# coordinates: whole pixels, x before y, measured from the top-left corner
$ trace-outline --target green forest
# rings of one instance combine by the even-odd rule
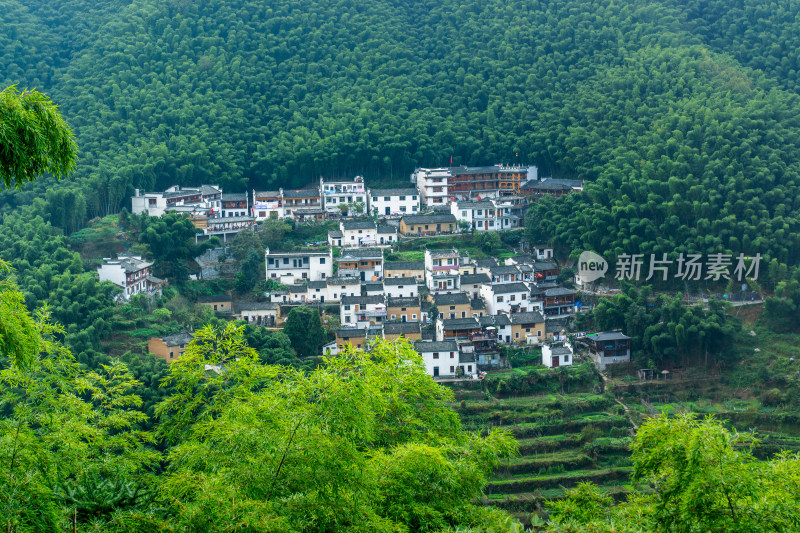
[[[566,263],[588,249],[612,258],[621,254],[731,253],[763,256],[755,290],[765,295],[763,336],[798,332],[800,310],[800,1],[588,0],[297,1],[77,0],[0,0],[0,143],[14,148],[0,156],[0,290],[0,526],[14,531],[150,531],[274,531],[518,531],[521,525],[498,509],[476,505],[494,467],[516,455],[516,444],[502,431],[481,435],[465,431],[451,409],[454,397],[428,380],[412,353],[383,345],[371,358],[356,352],[317,368],[298,357],[315,353],[330,336],[315,313],[296,313],[287,332],[269,332],[221,321],[195,300],[221,291],[253,292],[261,261],[252,251],[285,240],[316,241],[327,230],[275,223],[256,239],[236,241],[231,249],[243,266],[233,286],[193,283],[194,257],[215,243],[198,246],[185,218],[144,219],[125,212],[134,189],[157,190],[173,185],[217,184],[227,192],[297,187],[324,177],[364,175],[368,183],[402,184],[416,166],[537,164],[540,175],[585,180],[585,192],[536,202],[525,222],[528,242],[548,242]],[[688,417],[658,418],[643,424],[631,447],[632,480],[650,488],[618,505],[594,487],[581,484],[550,508],[550,531],[797,531],[797,456],[785,454],[756,462],[754,440],[714,421]],[[739,324],[718,301],[687,309],[678,296],[655,296],[648,287],[626,287],[585,317],[586,328],[626,328],[647,365],[703,360],[706,365],[736,366]],[[99,260],[127,249],[153,258],[157,272],[177,283],[159,301],[114,305],[117,289],[94,275]],[[762,402],[769,408],[796,402],[797,378],[787,357],[778,364],[764,354]],[[187,326],[200,330],[185,363],[168,366],[143,354],[146,337],[176,333]],[[530,384],[537,370],[497,381],[498,391]],[[793,341],[782,336],[781,349],[790,355]],[[415,361],[411,373],[398,357]],[[218,369],[200,373],[197,363]]]

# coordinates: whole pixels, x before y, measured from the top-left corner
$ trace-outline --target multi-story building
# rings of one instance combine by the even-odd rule
[[[320,179],[320,189],[324,203],[323,207],[327,215],[335,217],[344,216],[354,216],[367,214],[367,195],[363,177],[357,176],[350,180],[328,180]]]
[[[420,297],[407,297],[399,298],[387,297],[387,320],[403,322],[423,322],[423,315],[421,305]]]
[[[121,297],[127,301],[133,296],[138,295],[154,296],[160,293],[164,281],[152,275],[152,263],[145,261],[140,256],[120,256],[116,259],[104,258],[102,264],[98,269],[99,281],[109,281],[122,289]]]
[[[227,242],[235,237],[240,231],[251,229],[255,223],[255,218],[251,216],[227,216],[222,218],[209,218],[203,221],[201,231],[195,237],[197,242],[206,240],[213,236],[217,237],[223,242]]]
[[[560,269],[557,264],[551,261],[538,261],[532,264],[534,272],[534,278],[536,282],[547,281],[556,281],[560,273]]]
[[[360,294],[361,288],[361,280],[357,277],[338,276],[334,277],[326,278],[327,288],[326,301],[339,302],[342,296],[355,296]]]
[[[530,292],[530,288],[524,283],[518,282],[516,283],[492,284],[484,284],[481,288],[481,296],[486,303],[487,310],[490,315],[495,315],[501,313],[509,313],[529,311],[530,309],[528,299]]]
[[[416,278],[397,278],[384,278],[383,283],[386,296],[390,298],[417,297],[419,293],[419,291]]]
[[[631,350],[631,338],[620,332],[602,332],[604,333],[591,334],[586,336],[585,340],[589,347],[590,356],[601,371],[611,364],[630,362]]]
[[[546,337],[545,319],[539,311],[531,311],[529,312],[520,312],[507,315],[511,323],[511,341],[515,343],[523,343],[528,344],[533,343],[533,338],[538,342],[542,342]]]
[[[281,325],[280,304],[271,302],[243,302],[238,305],[239,311],[239,315],[241,320],[250,324],[266,327],[278,327]]]
[[[491,278],[491,282],[495,284],[512,283],[523,281],[523,274],[517,266],[509,265],[497,265],[499,266],[494,266],[489,269],[489,277]]]
[[[341,298],[340,307],[341,324],[345,327],[349,327],[364,328],[370,326],[380,325],[386,321],[387,313],[387,307],[385,302],[385,298],[381,295],[373,296],[345,296]]]
[[[374,339],[382,337],[382,327],[376,325],[375,327],[355,328],[345,328],[337,330],[335,334],[336,353],[346,350],[348,348],[365,349],[369,347],[369,343]]]
[[[150,216],[160,216],[169,210],[185,211],[184,207],[192,211],[201,211],[211,217],[221,216],[221,205],[222,189],[218,186],[203,185],[195,188],[183,188],[179,186],[170,187],[163,192],[142,192],[137,188],[132,199],[132,214],[139,214],[146,213]]]
[[[452,213],[459,222],[468,224],[472,230],[480,232],[500,231],[519,228],[522,217],[522,208],[517,207],[509,201],[486,199],[482,200],[453,202],[450,207]]]
[[[445,168],[441,168],[429,169],[421,168],[415,170],[411,177],[411,181],[416,184],[416,187],[420,195],[422,204],[427,207],[446,206],[449,200],[449,186],[448,181],[451,176],[449,169]]]
[[[395,261],[389,261],[384,264],[384,274],[385,278],[393,278],[397,277],[408,278],[415,278],[418,283],[425,283],[425,264],[421,261],[411,261],[407,262]]]
[[[345,276],[354,276],[359,278],[363,281],[375,281],[380,280],[383,276],[383,252],[381,248],[371,247],[373,248],[342,249],[341,256],[335,259],[338,266],[338,275]]]
[[[428,214],[424,215],[410,215],[401,217],[399,227],[399,234],[406,236],[414,236],[433,235],[452,234],[458,232],[457,219],[451,214]]]
[[[571,289],[558,287],[544,290],[544,298],[543,307],[545,316],[550,317],[564,317],[574,313],[575,299],[576,291]]]
[[[406,189],[368,189],[369,207],[369,212],[374,216],[387,217],[398,216],[402,216],[406,214],[414,214],[418,212],[420,203],[419,196],[419,192],[413,188]]]
[[[479,298],[480,294],[481,285],[492,283],[486,274],[462,274],[460,277],[460,291],[466,294],[472,299]]]
[[[383,324],[383,338],[390,341],[395,341],[402,338],[412,341],[420,340],[422,338],[421,325],[417,322],[392,322]]]
[[[283,207],[283,196],[281,190],[273,191],[259,191],[253,190],[253,205],[251,215],[258,221],[262,221],[268,219],[273,219],[284,218],[285,215]]]
[[[445,319],[466,318],[472,316],[471,300],[467,295],[462,292],[449,293],[451,294],[441,293],[432,294],[431,298],[439,313],[440,318]]]
[[[324,220],[324,212],[319,189],[314,187],[294,190],[281,190],[283,199],[284,216],[293,218],[297,220]]]
[[[221,200],[222,217],[240,217],[249,216],[250,214],[248,195],[245,193],[223,193]]]
[[[473,369],[474,363],[465,363],[460,372],[458,369],[461,365],[460,359],[460,352],[458,344],[453,341],[448,340],[439,342],[433,341],[419,341],[414,344],[414,348],[422,357],[427,373],[434,378],[441,377],[446,377],[453,378],[459,375],[468,375],[473,373]]]
[[[444,205],[453,200],[476,200],[519,195],[521,183],[537,178],[538,172],[536,167],[494,165],[485,167],[453,167],[430,169],[416,169],[410,179],[416,184],[425,206]]]
[[[425,251],[425,267],[426,285],[430,291],[453,292],[459,290],[460,284],[459,266],[460,256],[459,252],[455,249],[447,250]]]
[[[321,251],[295,251],[289,252],[271,251],[268,247],[265,251],[266,279],[278,281],[283,284],[288,285],[298,282],[324,280],[332,276],[333,268],[333,260],[331,250]]]

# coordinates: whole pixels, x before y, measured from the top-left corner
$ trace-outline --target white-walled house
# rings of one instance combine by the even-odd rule
[[[283,206],[283,196],[281,190],[273,191],[259,191],[253,190],[253,200],[252,215],[258,221],[263,221],[269,219],[277,219],[284,218],[285,214]]]
[[[380,325],[386,320],[387,312],[385,297],[376,295],[377,296],[345,296],[341,298],[340,309],[341,325],[345,328],[364,328],[370,326]]]
[[[451,250],[435,251],[425,250],[425,267],[426,285],[430,291],[440,291],[449,292],[458,291],[460,287],[459,265],[460,255],[456,249]]]
[[[327,286],[326,301],[336,302],[340,302],[343,296],[355,296],[360,295],[361,287],[361,282],[359,278],[346,276],[337,276],[326,279]]]
[[[368,220],[345,220],[340,222],[340,231],[342,235],[341,247],[352,247],[377,246],[377,225],[374,221]]]
[[[360,176],[351,179],[327,180],[320,178],[320,189],[324,203],[323,208],[326,213],[341,216],[354,216],[362,214],[367,214],[367,197],[364,182],[364,178]],[[362,210],[359,212],[355,205],[360,205]]]
[[[412,180],[415,184],[420,196],[422,204],[428,207],[439,206],[446,206],[449,196],[448,188],[449,190],[448,182],[451,176],[449,168],[421,168],[416,170],[412,175]]]
[[[524,283],[519,282],[515,283],[491,284],[485,284],[481,286],[480,294],[486,303],[487,311],[489,315],[496,315],[500,313],[524,312],[530,310],[528,299],[530,292],[530,288]]]
[[[454,341],[419,341],[414,344],[415,349],[422,357],[427,373],[434,378],[439,377],[456,377],[460,361],[458,344]],[[469,373],[473,373],[471,368]]]
[[[249,199],[247,193],[223,193],[221,199],[221,205],[222,217],[250,217]]]
[[[550,368],[556,368],[562,366],[571,366],[573,363],[573,353],[569,345],[552,345],[546,344],[542,346],[542,364]]]
[[[323,251],[293,251],[289,252],[279,251],[271,251],[268,247],[265,251],[266,279],[278,281],[283,284],[288,285],[305,281],[320,281],[332,276],[333,269],[333,260],[331,250]]]
[[[418,191],[413,188],[405,189],[368,189],[369,211],[373,216],[383,217],[392,216],[402,216],[406,214],[416,214],[419,210],[420,201]]]
[[[396,298],[417,297],[419,294],[419,289],[415,278],[384,278],[383,283],[386,296],[392,298]]]
[[[222,190],[219,186],[203,185],[199,187],[186,188],[179,186],[173,186],[162,192],[143,192],[137,189],[131,200],[131,213],[136,214],[146,213],[150,216],[161,216],[167,211],[191,207],[204,212],[213,217],[221,217],[221,204]]]
[[[99,281],[110,281],[122,289],[122,298],[127,301],[134,295],[155,295],[160,291],[164,281],[152,275],[152,263],[148,262],[137,256],[120,256],[116,259],[104,258],[102,264],[98,269]]]
[[[268,327],[276,327],[280,313],[280,304],[271,302],[244,302],[239,304],[239,314],[241,320],[250,324]]]

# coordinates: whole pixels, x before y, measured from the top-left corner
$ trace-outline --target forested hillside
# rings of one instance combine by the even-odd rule
[[[770,292],[800,259],[800,163],[800,101],[796,92],[797,1],[775,9],[765,3],[679,2],[650,0],[585,2],[455,1],[401,3],[332,1],[208,2],[133,0],[98,4],[81,0],[58,2],[0,0],[1,86],[35,87],[52,97],[75,132],[80,154],[77,171],[59,184],[47,177],[20,189],[0,191],[2,258],[13,262],[29,304],[61,301],[51,280],[42,284],[44,262],[63,272],[45,253],[22,262],[17,250],[30,249],[29,236],[47,240],[51,232],[75,233],[92,218],[121,210],[134,188],[154,189],[176,184],[218,183],[229,191],[302,185],[319,176],[364,174],[368,180],[405,180],[414,166],[433,165],[509,162],[538,164],[542,174],[586,179],[586,193],[553,202],[540,202],[527,223],[530,239],[552,241],[563,255],[590,248],[602,253],[729,252],[765,255],[761,276]],[[68,269],[77,283],[81,265]],[[56,236],[47,245],[58,250]]]

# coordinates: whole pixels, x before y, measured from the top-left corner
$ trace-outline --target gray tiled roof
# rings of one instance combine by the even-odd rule
[[[525,292],[527,293],[529,290],[525,284],[521,282],[510,283],[496,284],[492,285],[492,290],[495,295],[512,293]]]
[[[341,304],[344,305],[357,304],[361,305],[374,304],[379,304],[384,303],[384,295],[375,295],[371,296],[341,296]]]
[[[391,261],[384,264],[384,270],[424,270],[424,262],[418,261]]]
[[[276,310],[280,307],[280,303],[266,302],[243,302],[238,305],[239,311],[246,311],[269,310]]]
[[[589,339],[593,339],[598,341],[617,340],[623,340],[631,338],[620,332],[604,332],[588,336]]]
[[[415,350],[420,353],[441,352],[458,352],[458,344],[454,341],[442,341],[438,342],[424,341],[419,341],[414,343]]]
[[[429,224],[444,223],[456,223],[456,219],[454,215],[450,214],[433,214],[431,215],[407,215],[402,217],[402,220],[409,225]]]
[[[434,302],[437,306],[448,305],[466,305],[470,304],[470,299],[465,293],[461,292],[457,292],[450,294],[436,294],[433,296]]]
[[[443,327],[445,330],[464,329],[477,329],[480,325],[477,318],[472,317],[467,318],[447,319],[442,321],[443,323]]]
[[[353,230],[365,229],[370,230],[376,230],[376,223],[371,220],[347,220],[341,222],[342,229],[346,231]]]
[[[560,287],[552,288],[544,291],[544,295],[548,297],[557,296],[561,296],[577,294],[575,290]]]
[[[384,285],[393,286],[397,286],[414,285],[418,284],[416,278],[406,277],[397,277],[393,278],[385,278],[383,282]]]
[[[418,191],[413,188],[390,188],[388,189],[369,189],[369,195],[379,197],[392,196],[418,196]]]
[[[340,258],[337,258],[337,261],[358,259],[380,259],[383,255],[382,249],[378,248],[360,248],[358,249],[352,249],[342,250]]]
[[[513,313],[509,315],[512,324],[523,324],[544,323],[545,320],[541,313],[537,311],[527,312]]]
[[[419,297],[404,297],[402,298],[388,298],[387,303],[387,307],[418,307],[421,305]]]
[[[187,344],[191,342],[194,336],[191,333],[183,332],[181,333],[175,334],[163,337],[160,339],[168,346],[175,346],[183,344]]]
[[[419,334],[421,331],[421,325],[417,322],[393,322],[393,323],[384,323],[384,334],[411,334],[415,333]]]
[[[510,319],[504,314],[497,315],[492,315],[481,317],[478,319],[482,327],[497,326],[509,326],[511,323]]]
[[[490,279],[484,272],[479,274],[465,274],[461,276],[460,280],[462,285],[467,284],[477,284],[490,283]]]
[[[286,198],[297,198],[320,197],[320,193],[318,189],[301,189],[297,190],[284,190],[282,195]]]

